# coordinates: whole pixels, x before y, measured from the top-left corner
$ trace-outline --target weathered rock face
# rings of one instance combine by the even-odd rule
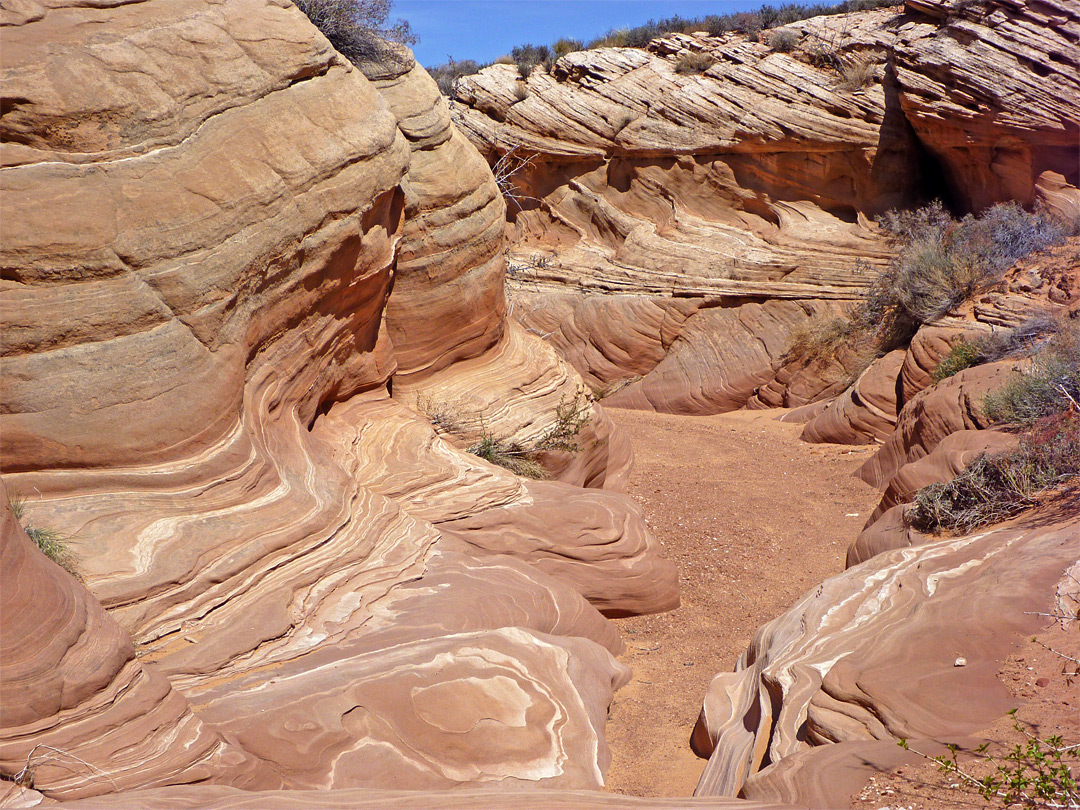
[[[733,673],[718,674],[711,685],[693,738],[699,750],[712,755],[697,789],[697,795],[743,795],[749,798],[830,806],[849,799],[827,776],[837,764],[852,770],[889,757],[877,740],[896,756],[896,739],[949,739],[985,726],[1009,707],[1008,693],[996,677],[998,663],[1021,636],[1040,626],[1038,618],[1025,612],[1046,611],[1063,571],[1077,560],[1075,545],[1080,519],[1075,513],[1035,513],[991,529],[882,553],[826,581],[785,614],[761,628]],[[954,666],[958,656],[969,662],[963,667]]]
[[[56,617],[66,629],[40,651],[0,658],[5,693],[0,768],[15,774],[36,742],[66,741],[88,765],[76,773],[42,766],[35,787],[52,799],[194,780],[249,787],[448,787],[459,783],[598,787],[608,758],[601,731],[612,692],[626,679],[617,635],[586,597],[611,614],[667,609],[678,603],[674,568],[659,559],[637,508],[616,490],[625,479],[630,449],[596,406],[575,453],[547,459],[558,481],[531,483],[454,448],[414,406],[419,395],[463,398],[493,433],[529,441],[551,429],[560,401],[576,398],[584,383],[550,348],[504,319],[501,200],[484,162],[453,128],[434,84],[407,56],[365,73],[344,61],[291,3],[260,0],[223,4],[179,2],[9,8],[2,60],[5,103],[2,183],[3,469],[6,486],[28,496],[27,518],[75,537],[89,594],[57,571],[26,576],[41,586],[4,589],[4,633],[32,615]],[[65,677],[65,702],[31,716],[8,714],[8,695],[54,695],[53,682],[31,676],[53,666]],[[38,571],[17,527],[4,524],[3,574]],[[127,686],[125,701],[86,721],[84,694]],[[83,661],[88,638],[104,660]]]
[[[1049,0],[1037,3],[976,3],[960,8],[943,0],[908,0],[910,20],[897,29],[893,50],[900,104],[918,137],[940,162],[956,199],[975,211],[999,201],[1016,200],[1027,206],[1039,200],[1073,218],[1080,212],[1080,167],[1076,158],[1080,139],[1080,45],[1077,38],[1080,10],[1069,0]]]
[[[193,714],[190,705],[158,672],[141,664],[129,637],[77,580],[45,557],[33,544],[14,517],[6,490],[0,481],[0,617],[3,623],[0,645],[3,674],[0,684],[2,730],[0,760],[8,777],[21,771],[26,784],[77,797],[110,790],[212,781],[249,788],[279,788],[280,779],[231,740]],[[84,767],[84,762],[108,764],[107,772]]]
[[[621,391],[612,401],[622,406],[700,413],[761,406],[796,405],[835,394],[836,369],[791,369],[782,356],[786,333],[808,316],[853,299],[888,252],[869,218],[889,208],[944,194],[961,209],[977,210],[999,201],[1041,202],[1071,217],[1078,208],[1076,145],[1080,137],[1080,57],[1075,40],[1076,10],[1064,1],[1023,7],[976,4],[960,12],[937,0],[914,0],[905,8],[818,18],[786,26],[800,38],[790,55],[734,34],[719,38],[679,35],[653,41],[647,51],[612,48],[568,54],[547,73],[535,69],[524,82],[512,65],[496,65],[458,82],[452,113],[468,136],[492,162],[502,156],[518,198],[511,203],[513,316],[557,347],[599,391]],[[836,71],[808,64],[814,47],[840,60],[870,64],[871,79],[862,88],[846,89]],[[880,439],[886,417],[877,414],[870,429],[834,427],[828,433],[854,432],[854,440]],[[699,74],[678,72],[678,63],[689,54],[708,54],[715,63]],[[763,315],[759,309],[790,302],[798,308]]]

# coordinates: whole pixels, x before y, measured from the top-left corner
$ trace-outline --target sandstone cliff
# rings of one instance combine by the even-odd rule
[[[602,733],[607,703],[628,672],[615,659],[619,637],[600,614],[663,610],[677,604],[675,569],[658,558],[638,509],[618,492],[630,451],[599,408],[591,406],[578,453],[548,458],[554,480],[529,482],[459,450],[415,408],[418,394],[465,399],[492,432],[524,440],[542,435],[583,383],[554,351],[506,320],[503,293],[503,203],[482,159],[454,128],[434,84],[407,54],[367,75],[343,59],[290,2],[184,3],[25,3],[5,8],[2,225],[3,483],[24,496],[28,520],[74,537],[87,589],[40,557],[5,511],[1,767],[9,776],[29,765],[35,789],[48,798],[73,798],[122,789],[197,781],[254,788],[443,787],[464,783],[593,787],[602,784],[607,755]],[[112,693],[126,696],[109,709],[99,702]],[[49,637],[32,638],[34,620]]]
[[[915,0],[906,7],[815,18],[786,26],[798,43],[789,54],[735,33],[717,37],[678,35],[652,41],[647,50],[609,48],[570,54],[522,81],[513,66],[495,65],[458,82],[452,109],[456,121],[493,164],[501,157],[516,199],[510,206],[514,316],[554,345],[612,404],[665,411],[707,413],[749,406],[797,405],[834,394],[839,374],[782,368],[787,332],[812,314],[834,312],[856,296],[889,252],[870,219],[886,209],[941,195],[963,212],[1001,201],[1039,202],[1071,218],[1079,211],[1080,67],[1075,4],[973,3],[960,10],[940,0]],[[895,417],[887,405],[860,436],[880,438]],[[680,72],[680,62],[695,54],[713,64],[700,72]],[[866,79],[852,79],[853,66],[861,66]]]

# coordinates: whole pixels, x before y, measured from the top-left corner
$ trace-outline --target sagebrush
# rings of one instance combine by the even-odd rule
[[[933,484],[918,490],[904,517],[908,524],[924,532],[937,533],[943,530],[969,531],[980,526],[1002,521],[1031,507],[1053,489],[1056,496],[1075,498],[1080,480],[1080,414],[1064,411],[1039,421],[1024,435],[1015,449],[997,454],[983,454],[952,480]]]
[[[1064,241],[1065,231],[1054,219],[1042,212],[1027,212],[1015,203],[997,204],[977,217],[971,215],[955,222],[938,201],[920,209],[886,215],[878,221],[895,241],[898,251],[890,266],[870,285],[858,313],[864,324],[876,331],[883,350],[905,345],[920,325],[934,321],[952,310],[988,284],[998,281],[1007,269],[1020,258]]]
[[[387,43],[415,44],[417,39],[407,21],[389,19],[393,0],[294,0],[294,4],[302,11],[340,53],[356,65],[361,66],[367,62],[383,62],[395,57],[395,50]]]

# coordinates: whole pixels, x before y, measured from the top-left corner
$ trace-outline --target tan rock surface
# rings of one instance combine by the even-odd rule
[[[1020,365],[1018,360],[1003,360],[965,369],[934,386],[921,391],[906,404],[897,418],[896,428],[877,453],[860,468],[858,475],[872,486],[883,488],[904,465],[916,461],[929,453],[947,436],[960,430],[982,430],[989,426],[990,421],[983,411],[983,401],[987,393],[1001,387]]]
[[[1014,199],[1027,206],[1039,198],[1064,214],[1075,216],[1080,209],[1080,169],[1076,157],[1080,134],[1080,48],[1077,37],[1080,14],[1071,0],[1050,0],[1038,3],[973,5],[961,9],[942,0],[908,0],[908,8],[917,13],[897,29],[893,48],[900,103],[918,138],[940,160],[953,195],[976,211],[996,202]]]
[[[8,502],[8,492],[0,481],[0,619],[0,767],[6,775],[23,773],[27,787],[39,786],[53,796],[76,798],[141,787],[217,781],[246,788],[272,789],[281,785],[280,778],[230,739],[195,715],[186,699],[159,672],[138,660],[132,641],[78,580],[43,555],[22,530]],[[1,787],[6,795],[14,785],[6,781]]]
[[[711,684],[694,736],[697,749],[712,755],[697,790],[697,795],[756,795],[755,785],[790,778],[783,795],[818,807],[813,769],[799,769],[796,762],[819,746],[839,743],[868,744],[881,740],[957,737],[982,727],[1009,708],[1008,694],[996,677],[997,663],[1026,632],[1028,636],[1041,620],[1024,612],[1044,610],[1064,569],[1075,562],[1080,516],[1062,512],[1036,512],[989,530],[882,553],[822,583],[790,611],[762,628],[732,674],[719,674]],[[964,668],[954,665],[958,657],[967,660]],[[763,795],[777,796],[776,790],[765,789]]]
[[[906,354],[904,350],[895,350],[873,361],[860,377],[820,414],[807,423],[801,437],[804,441],[846,444],[864,444],[882,441],[890,436],[895,426],[899,404],[898,376]]]
[[[220,5],[187,0],[179,3],[28,6],[2,52],[4,95],[15,98],[3,147],[3,469],[5,483],[27,495],[29,518],[75,537],[88,587],[157,674],[155,699],[131,700],[189,742],[130,765],[100,753],[124,745],[137,754],[135,722],[122,733],[64,716],[51,734],[80,742],[92,772],[126,789],[188,779],[240,784],[256,764],[288,787],[448,786],[466,782],[598,788],[607,759],[602,733],[607,704],[627,673],[612,657],[621,642],[576,586],[607,610],[630,613],[677,604],[673,568],[661,560],[636,508],[614,490],[626,479],[630,448],[595,406],[577,452],[544,459],[560,481],[530,484],[459,450],[413,409],[417,393],[470,395],[489,428],[525,441],[543,435],[584,384],[551,348],[504,320],[501,201],[479,155],[454,129],[432,81],[405,56],[371,79],[341,58],[290,3],[254,0]],[[80,795],[89,780],[43,771],[35,786],[47,797]],[[129,649],[114,654],[124,678],[142,677]],[[33,610],[35,592],[19,589],[18,610]],[[72,674],[73,695],[94,682],[82,671]],[[175,777],[186,756],[202,758],[188,776]],[[59,642],[41,664],[66,655]]]

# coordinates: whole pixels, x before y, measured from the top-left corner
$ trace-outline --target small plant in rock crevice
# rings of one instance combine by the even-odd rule
[[[28,520],[24,523],[25,513],[25,500],[21,495],[12,494],[9,499],[11,510],[31,541],[51,560],[77,579],[81,580],[77,557],[70,547],[71,538],[54,530],[35,526]]]
[[[480,414],[461,405],[438,402],[422,395],[417,397],[416,409],[427,416],[442,432],[470,440],[466,451],[524,477],[542,479],[547,477],[547,472],[541,461],[542,454],[549,452],[577,453],[580,449],[578,436],[591,420],[593,398],[580,389],[571,399],[563,395],[556,407],[554,423],[537,438],[526,443],[495,435],[489,430]]]

